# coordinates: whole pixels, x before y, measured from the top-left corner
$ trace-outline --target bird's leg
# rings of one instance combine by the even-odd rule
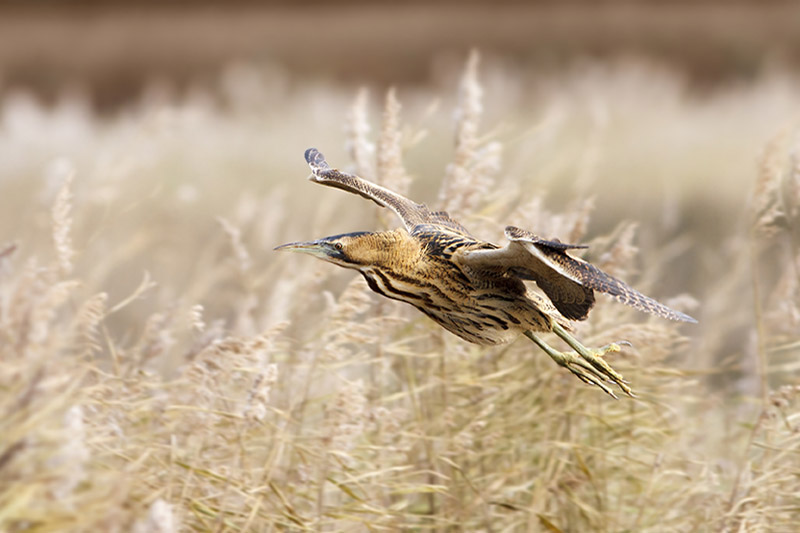
[[[558,364],[568,369],[580,379],[589,384],[597,386],[613,397],[618,398],[605,382],[609,381],[615,383],[623,392],[632,397],[634,396],[631,389],[621,375],[612,368],[602,357],[606,353],[612,351],[620,351],[619,343],[610,344],[598,349],[590,349],[584,346],[573,337],[559,324],[553,322],[553,331],[573,348],[578,353],[570,352],[560,352],[551,347],[529,330],[523,333],[541,348]]]
[[[584,360],[579,354],[570,352],[559,352],[550,346],[530,331],[526,331],[524,334],[541,348],[559,365],[566,368],[584,382],[598,387],[616,399],[617,397],[611,389],[605,383],[607,376],[590,363]]]
[[[629,396],[634,397],[631,389],[621,375],[617,372],[603,359],[603,355],[609,352],[617,352],[621,350],[620,344],[631,344],[626,341],[608,344],[598,349],[590,349],[584,346],[564,329],[561,325],[554,321],[553,324],[553,331],[575,350],[583,359],[588,362],[599,372],[605,376],[614,383],[618,385],[620,389]]]

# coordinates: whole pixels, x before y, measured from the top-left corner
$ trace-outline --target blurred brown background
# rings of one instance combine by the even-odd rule
[[[336,2],[151,0],[142,2],[41,0],[0,2],[0,91],[31,87],[49,101],[63,89],[87,88],[96,107],[111,109],[138,96],[148,79],[169,80],[179,88],[216,77],[224,66],[232,62],[264,63],[286,69],[294,77],[337,79],[345,83],[412,84],[435,82],[442,68],[457,57],[460,65],[464,50],[472,47],[528,69],[558,69],[576,59],[634,55],[651,59],[685,72],[692,85],[702,88],[722,82],[753,79],[772,67],[800,67],[800,2],[741,1],[659,2],[654,0],[614,1],[474,1]]]

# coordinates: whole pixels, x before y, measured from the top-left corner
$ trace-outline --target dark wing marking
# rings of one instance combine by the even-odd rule
[[[528,231],[512,226],[507,226],[505,229],[505,235],[510,240],[529,240],[548,247],[562,251],[570,249],[587,249],[589,245],[581,245],[564,243],[557,239],[549,240],[544,239]]]
[[[535,281],[556,307],[566,318],[577,320],[585,319],[594,303],[594,290],[609,294],[621,302],[642,311],[673,320],[691,322],[697,322],[693,318],[670,308],[640,293],[623,282],[585,261],[570,256],[565,252],[570,249],[584,247],[543,239],[534,234],[509,225],[505,232],[510,242],[506,247],[495,250],[465,251],[459,257],[460,263],[473,268],[502,268],[522,278]]]
[[[310,148],[305,153],[305,158],[313,173],[309,179],[313,182],[347,191],[359,195],[393,211],[402,221],[409,233],[414,234],[424,230],[438,229],[457,233],[464,236],[471,237],[469,233],[461,224],[449,217],[447,213],[442,211],[432,212],[423,204],[418,204],[399,194],[354,175],[330,167],[323,155],[316,148]]]

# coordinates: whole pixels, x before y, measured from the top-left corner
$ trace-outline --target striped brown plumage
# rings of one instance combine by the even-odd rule
[[[510,243],[503,247],[475,238],[460,224],[443,211],[435,212],[402,196],[359,177],[330,167],[320,152],[313,148],[306,151],[305,157],[312,170],[311,181],[360,195],[394,211],[405,227],[390,231],[349,233],[307,242],[289,243],[275,249],[302,251],[347,268],[359,270],[373,291],[386,297],[411,304],[447,330],[470,342],[487,345],[509,342],[521,334],[528,336],[555,360],[586,382],[598,386],[613,396],[605,382],[615,382],[625,393],[632,394],[626,383],[602,358],[603,353],[619,350],[617,343],[595,350],[586,348],[567,332],[570,320],[584,320],[595,303],[594,290],[607,293],[626,305],[669,319],[690,322],[694,319],[647,297],[589,263],[569,255],[568,250],[585,247],[542,238],[511,225],[504,231]],[[544,343],[534,332],[554,331],[577,352],[558,352]],[[526,285],[525,281],[534,281],[545,296]]]

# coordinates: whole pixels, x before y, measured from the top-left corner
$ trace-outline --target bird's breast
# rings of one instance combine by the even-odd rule
[[[488,276],[478,277],[473,273],[464,272],[457,264],[441,256],[428,256],[414,264],[408,265],[403,269],[392,269],[368,267],[361,270],[371,290],[383,296],[411,304],[444,328],[469,342],[484,345],[500,344],[511,341],[523,331],[530,328],[542,329],[542,315],[525,296],[526,290],[523,283],[517,279],[506,276]]]

